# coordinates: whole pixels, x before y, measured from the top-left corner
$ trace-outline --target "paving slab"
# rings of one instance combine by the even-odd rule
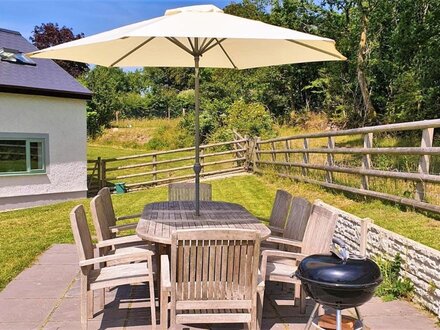
[[[27,322],[18,322],[10,323],[0,322],[0,330],[36,330],[40,328],[38,322],[31,323]]]
[[[80,286],[76,250],[72,244],[55,245],[43,254],[32,267],[23,272],[0,293],[0,330],[45,329],[53,330],[57,329],[74,330],[80,329]],[[89,330],[102,329],[145,329],[152,329],[151,322],[149,290],[146,284],[116,287],[106,291],[106,304],[104,310],[95,310],[94,318],[88,322]],[[374,298],[360,308],[366,325],[365,330],[436,330],[436,320],[406,301],[383,302],[378,298]],[[300,315],[298,306],[293,299],[293,287],[269,282],[266,288],[262,330],[295,329],[303,329],[315,303],[311,299],[307,301],[307,315]],[[195,328],[216,330],[231,329],[247,329],[241,324],[225,324],[223,325],[202,325]],[[156,300],[156,317],[159,318],[159,308]],[[343,313],[351,315],[354,311],[348,310]],[[97,299],[100,292],[96,291],[94,295]]]
[[[41,324],[50,313],[57,302],[57,299],[1,299],[2,293],[0,295],[0,322],[9,323],[37,323]]]

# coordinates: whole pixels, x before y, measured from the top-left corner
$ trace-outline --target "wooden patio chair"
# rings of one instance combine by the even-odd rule
[[[136,253],[148,250],[153,252],[153,247],[148,245],[148,243],[136,235],[130,235],[114,237],[108,225],[106,206],[103,197],[97,194],[91,201],[90,205],[93,221],[98,241],[96,245],[100,256],[111,254],[134,254],[133,258],[130,259],[130,262],[142,261],[146,260]],[[115,264],[116,262],[110,263]]]
[[[291,203],[292,199],[292,195],[286,191],[282,190],[277,190],[274,202],[269,220],[269,227],[273,235],[278,236],[282,236],[286,224],[286,220],[288,216]]]
[[[177,324],[248,323],[250,329],[259,329],[258,314],[262,309],[264,294],[264,282],[258,273],[258,269],[260,249],[260,237],[258,232],[241,229],[218,228],[214,229],[183,230],[177,231],[172,235],[171,256],[171,268],[167,255],[161,255],[161,327],[167,330],[168,322],[168,310],[170,311],[171,327]]]
[[[172,183],[168,185],[168,201],[195,201],[195,187],[194,183]],[[212,188],[211,184],[204,183],[200,183],[200,201],[212,201]]]
[[[298,241],[302,241],[304,236],[305,230],[307,226],[311,211],[312,207],[311,203],[305,199],[300,197],[293,197],[290,204],[290,210],[282,236],[284,238]],[[294,252],[297,252],[298,248],[294,248],[287,246],[287,250]],[[280,248],[280,244],[278,244],[278,248]]]
[[[302,241],[284,237],[270,237],[266,240],[270,242],[280,244],[285,248],[281,249],[269,249],[262,252],[261,270],[261,274],[265,280],[278,282],[295,284],[295,288],[300,288],[299,292],[300,300],[300,312],[305,314],[305,295],[302,289],[300,281],[292,276],[299,262],[307,256],[312,254],[329,252],[338,217],[338,213],[332,211],[319,205],[314,202],[310,215],[307,221]],[[298,252],[285,251],[292,248]]]
[[[140,218],[142,214],[136,214],[117,217],[115,213],[111,197],[111,191],[107,186],[98,191],[98,195],[102,197],[102,201],[104,205],[104,209],[106,213],[106,217],[113,237],[117,234],[122,231],[131,230],[135,229],[137,225],[137,222],[119,225],[116,223],[119,221],[127,220],[131,219]]]
[[[105,288],[137,283],[147,282],[149,286],[151,315],[153,327],[154,328],[156,324],[155,299],[154,291],[152,265],[152,252],[144,250],[137,253],[139,258],[144,258],[147,262],[104,267],[98,269],[94,269],[95,264],[101,264],[114,261],[119,262],[123,262],[127,257],[132,258],[133,254],[128,255],[124,254],[116,254],[103,256],[94,258],[93,245],[83,205],[78,205],[71,211],[70,216],[71,227],[76,245],[79,258],[79,265],[81,269],[81,279],[81,323],[82,329],[87,329],[88,320],[94,317],[94,290],[100,290],[104,293]],[[100,302],[100,308],[103,309],[105,304],[104,297],[102,294]]]

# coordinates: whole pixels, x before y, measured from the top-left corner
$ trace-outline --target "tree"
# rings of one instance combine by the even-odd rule
[[[83,84],[93,92],[92,98],[87,105],[87,113],[94,113],[94,115],[90,116],[90,120],[96,121],[92,123],[89,120],[88,126],[97,128],[106,127],[106,128],[110,127],[111,121],[115,119],[116,111],[120,111],[123,110],[122,102],[123,96],[127,96],[129,91],[127,80],[127,75],[119,68],[110,68],[99,66],[97,66],[84,75],[80,79]]]
[[[84,37],[84,33],[74,34],[72,28],[68,28],[65,26],[59,27],[58,23],[43,23],[39,26],[35,26],[31,36],[29,39],[38,49],[42,49],[53,46],[70,41],[79,39]],[[76,78],[89,70],[88,65],[84,63],[68,61],[54,60],[59,65],[70,74]]]

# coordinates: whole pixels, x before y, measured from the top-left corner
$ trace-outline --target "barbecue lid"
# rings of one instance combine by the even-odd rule
[[[378,285],[382,281],[380,269],[377,264],[370,259],[358,257],[350,257],[346,251],[344,244],[342,252],[333,252],[330,254],[317,254],[306,257],[301,261],[295,274],[300,280],[311,282],[322,285],[348,287],[354,287],[358,288]]]

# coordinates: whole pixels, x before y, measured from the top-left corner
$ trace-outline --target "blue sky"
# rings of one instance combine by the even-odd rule
[[[57,23],[61,26],[71,27],[76,34],[82,32],[87,36],[132,23],[163,15],[165,9],[200,4],[213,4],[221,8],[232,1],[226,0],[143,0],[0,0],[0,28],[4,28],[19,31],[25,38],[29,37],[34,26],[49,22]]]

